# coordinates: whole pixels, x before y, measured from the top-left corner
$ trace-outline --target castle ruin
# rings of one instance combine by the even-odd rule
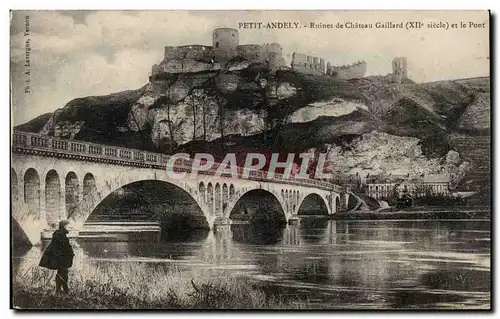
[[[397,57],[393,59],[392,64],[392,81],[397,83],[401,83],[403,80],[408,78],[407,71],[407,61],[406,57]]]
[[[296,70],[299,72],[309,74],[325,74],[325,63],[324,59],[303,54],[302,53],[294,52],[292,56],[292,61],[291,65],[292,69]]]
[[[248,64],[259,63],[266,65],[272,71],[285,67],[291,67],[286,65],[281,45],[277,43],[263,44],[239,44],[239,34],[236,29],[228,28],[216,28],[212,34],[212,46],[200,45],[170,46],[165,46],[164,59],[158,64],[152,65],[152,76],[164,73],[190,73],[223,69],[232,58],[239,57]],[[305,74],[328,75],[344,79],[361,78],[365,76],[367,66],[366,62],[362,61],[346,66],[333,66],[328,62],[325,66],[325,59],[295,52],[294,51],[291,64],[292,69]]]
[[[212,46],[198,45],[174,46],[166,46],[163,61],[158,65],[153,65],[152,70],[152,75],[154,76],[160,73],[184,73],[197,72],[221,69],[232,59],[238,56],[251,63],[260,62],[258,63],[268,64],[269,69],[274,70],[285,65],[285,61],[283,57],[283,51],[281,45],[277,43],[263,44],[265,45],[253,44],[239,45],[239,34],[236,29],[228,28],[218,28],[213,31],[212,38]]]
[[[364,61],[360,61],[350,65],[334,66],[329,62],[327,62],[325,67],[325,59],[311,56],[296,52],[294,52],[292,58],[291,68],[297,71],[306,74],[329,75],[343,79],[364,78],[367,68],[367,63]]]

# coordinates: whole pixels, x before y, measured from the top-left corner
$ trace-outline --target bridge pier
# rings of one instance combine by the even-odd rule
[[[231,224],[231,220],[227,217],[216,217],[216,218],[213,223],[213,227],[212,228],[214,232],[220,231],[225,229],[230,228]]]
[[[288,224],[291,225],[296,225],[300,224],[300,219],[298,215],[292,215],[288,220]]]

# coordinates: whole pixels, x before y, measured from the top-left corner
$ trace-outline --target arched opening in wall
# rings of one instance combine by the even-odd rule
[[[291,212],[293,196],[293,194],[292,190],[289,190],[288,197],[288,199],[286,203],[287,208],[288,212]]]
[[[96,186],[95,178],[94,177],[91,173],[87,173],[84,177],[83,182],[83,197],[84,197],[92,191]]]
[[[235,188],[233,184],[231,184],[229,190],[229,195],[230,201],[234,201],[235,199]]]
[[[231,228],[234,240],[241,242],[248,242],[258,244],[270,244],[278,242],[282,239],[283,233],[283,229],[286,224],[285,212],[278,199],[271,192],[261,189],[257,189],[246,192],[236,203],[229,216],[233,224]]]
[[[40,203],[40,178],[38,173],[34,168],[30,168],[25,172],[24,179],[24,202],[35,212],[39,215]]]
[[[286,210],[288,210],[289,195],[289,191],[287,190],[285,190],[285,196],[284,203],[285,207],[283,208]]]
[[[298,210],[298,215],[306,216],[317,215],[315,216],[322,215],[328,215],[328,209],[325,202],[321,196],[317,194],[313,193],[306,196],[302,202]]]
[[[337,213],[342,211],[340,210],[342,210],[340,201],[339,197],[336,197],[335,200],[335,212]]]
[[[206,198],[205,187],[205,186],[203,182],[200,182],[199,187],[199,192],[201,197],[204,202]]]
[[[60,208],[61,186],[60,179],[58,174],[55,170],[51,170],[46,174],[45,185],[45,201],[46,215],[47,223],[51,226],[55,228],[60,218]]]
[[[219,44],[218,40],[215,44],[215,47],[218,48],[219,48]]]
[[[207,237],[209,227],[206,217],[194,198],[187,192],[176,185],[166,182],[154,180],[144,180],[125,185],[110,194],[100,202],[86,220],[80,233],[80,237],[84,237],[90,234],[104,236],[104,230],[111,229],[107,233],[115,236],[117,232],[126,237],[126,240],[143,241],[150,241],[152,236],[159,234],[155,229],[160,226],[162,240],[171,241],[189,241]]]
[[[209,182],[207,188],[207,204],[210,209],[212,209],[214,200],[214,196],[213,187],[211,182]]]
[[[227,184],[224,183],[222,189],[222,209],[224,212],[228,204],[229,200],[229,192]]]
[[[230,213],[229,218],[234,221],[243,221],[256,224],[262,224],[281,225],[282,223],[286,223],[285,211],[278,200],[271,192],[259,189],[246,192],[238,201]]]
[[[297,191],[294,191],[293,193],[292,208],[292,213],[295,212],[297,204]]]
[[[77,175],[73,172],[69,172],[65,179],[65,195],[66,213],[68,217],[77,206],[79,201],[79,183]]]
[[[217,183],[215,187],[214,196],[215,215],[217,216],[221,216],[222,214],[222,209],[221,192],[221,188],[219,183]]]
[[[19,196],[19,183],[17,175],[14,169],[12,167],[11,169],[11,193],[12,199],[13,201],[17,201]]]

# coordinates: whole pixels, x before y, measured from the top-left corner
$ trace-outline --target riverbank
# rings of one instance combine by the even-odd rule
[[[13,283],[12,303],[15,309],[25,310],[32,309],[294,309],[298,308],[297,303],[302,300],[292,300],[273,295],[267,291],[266,287],[259,286],[246,280],[222,275],[217,279],[192,278],[174,267],[153,265],[139,262],[104,265],[93,264],[86,269],[70,274],[69,285],[71,290],[69,294],[56,294],[54,284],[54,272],[37,267],[32,267],[17,275]]]
[[[377,220],[400,219],[469,219],[473,220],[482,219],[490,219],[492,210],[483,208],[478,209],[470,208],[452,208],[448,209],[429,207],[415,208],[401,210],[395,210],[387,209],[376,211],[359,211],[341,212],[330,216],[334,220]]]

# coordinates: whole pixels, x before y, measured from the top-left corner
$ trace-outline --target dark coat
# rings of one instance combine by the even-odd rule
[[[45,250],[40,261],[39,266],[50,269],[54,269],[69,268],[72,266],[74,253],[71,245],[67,236],[68,231],[64,228],[60,228],[53,233],[52,240],[48,246]]]

